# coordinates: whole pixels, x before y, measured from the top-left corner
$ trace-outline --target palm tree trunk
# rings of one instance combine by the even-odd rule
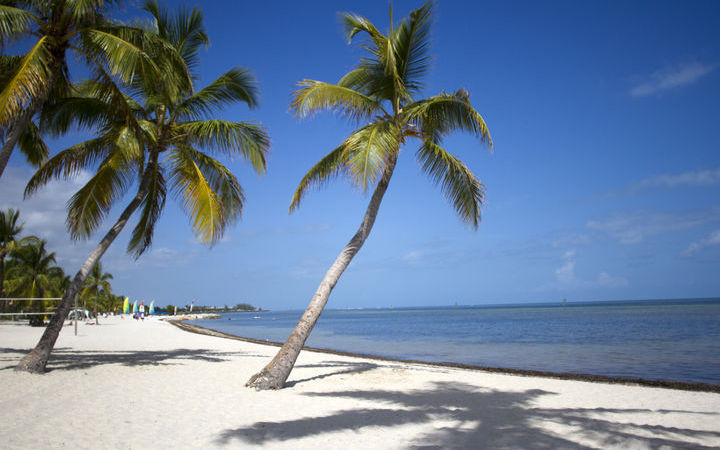
[[[91,253],[75,276],[63,297],[40,340],[36,346],[30,353],[23,357],[14,370],[19,371],[24,371],[32,373],[44,373],[51,352],[59,335],[72,304],[73,300],[77,295],[90,272],[122,230],[131,216],[141,203],[148,191],[150,177],[148,176],[155,167],[149,163],[144,174],[143,179],[136,195],[98,245]]]
[[[39,108],[39,106],[34,108],[30,107],[21,114],[18,119],[10,128],[3,143],[2,147],[0,150],[0,176],[1,178],[6,167],[13,150],[15,147],[23,131]]]
[[[325,275],[307,308],[290,336],[270,363],[258,373],[252,376],[245,386],[259,390],[282,389],[309,335],[320,316],[329,298],[330,294],[340,277],[362,246],[369,235],[374,223],[383,197],[387,189],[397,161],[397,153],[392,153],[382,177],[374,191],[359,229],[342,251]]]
[[[64,58],[64,49],[58,56],[54,57],[52,63],[50,64],[51,68],[43,90],[35,97],[22,114],[18,116],[14,123],[11,124],[0,151],[0,178],[1,178],[13,151],[21,135],[34,116],[48,99],[54,83],[57,78],[57,72],[61,69],[60,58]]]

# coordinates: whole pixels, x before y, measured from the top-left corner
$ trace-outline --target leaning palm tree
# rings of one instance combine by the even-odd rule
[[[112,274],[103,271],[102,262],[98,261],[88,276],[85,282],[85,286],[81,294],[84,297],[93,296],[95,300],[94,311],[95,319],[95,323],[98,324],[98,298],[100,295],[107,296],[111,295],[111,286],[109,280],[113,279]]]
[[[120,0],[3,0],[0,4],[0,47],[19,42],[30,46],[29,51],[22,55],[3,55],[0,59],[0,133],[4,138],[0,154],[0,178],[17,143],[32,163],[47,156],[47,150],[31,143],[40,143],[37,127],[33,124],[33,118],[49,100],[65,96],[70,86],[66,53],[75,52],[90,68],[105,67],[113,74],[129,81],[136,72],[145,72],[145,76],[163,71],[138,46],[139,42],[148,38],[134,29],[109,21],[103,13]],[[174,60],[173,64],[179,64],[179,60]]]
[[[243,102],[254,108],[258,97],[255,79],[247,69],[233,68],[201,91],[184,90],[173,84],[178,77],[172,73],[158,83],[152,78],[137,77],[124,93],[103,73],[79,86],[81,96],[58,102],[46,126],[61,130],[74,120],[86,125],[90,124],[99,127],[98,137],[64,150],[49,160],[30,180],[25,193],[30,195],[52,178],[72,176],[95,162],[100,162],[95,174],[69,201],[68,228],[73,238],[86,238],[94,231],[112,206],[134,181],[138,186],[137,191],[116,222],[87,259],[73,280],[46,331],[35,349],[23,358],[16,369],[39,373],[43,371],[73,299],[94,266],[137,209],[141,210],[127,250],[138,257],[152,244],[154,228],[163,208],[168,190],[178,198],[190,218],[191,226],[203,242],[216,243],[227,228],[241,214],[244,198],[239,181],[227,168],[200,148],[231,156],[239,155],[249,160],[256,172],[263,174],[270,141],[265,129],[258,124],[212,119],[213,114],[225,105]],[[174,17],[152,0],[143,7],[152,14],[154,21],[149,30],[168,41],[182,57],[189,69],[195,67],[198,49],[207,42],[200,9],[181,10]],[[153,56],[152,49],[143,49]]]
[[[416,156],[424,172],[441,187],[463,220],[476,228],[480,219],[480,210],[484,197],[484,187],[467,167],[456,157],[441,147],[443,137],[455,130],[467,131],[492,145],[487,127],[482,117],[470,105],[468,92],[463,89],[451,94],[445,93],[422,100],[414,99],[421,89],[420,78],[428,68],[428,42],[433,3],[427,2],[420,8],[411,12],[410,16],[384,35],[366,18],[347,13],[341,15],[349,41],[362,32],[368,39],[362,47],[370,54],[336,84],[310,80],[301,81],[292,101],[292,109],[297,116],[304,117],[328,108],[356,120],[368,119],[369,123],[357,129],[339,146],[318,162],[301,180],[290,205],[291,212],[298,207],[308,188],[322,184],[338,175],[344,175],[355,185],[364,190],[375,187],[360,227],[327,272],[295,329],[272,361],[246,384],[258,389],[282,389],[308,336],[322,312],[337,281],[368,237],[394,170],[401,147],[411,137],[421,141]]]

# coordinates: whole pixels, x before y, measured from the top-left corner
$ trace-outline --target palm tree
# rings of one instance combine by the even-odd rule
[[[8,282],[8,291],[13,297],[42,298],[55,295],[64,275],[63,270],[55,265],[56,261],[55,252],[48,253],[46,249],[47,242],[33,237],[17,247],[12,253],[13,263],[7,272]],[[36,301],[30,305],[33,311],[38,312],[46,308],[44,302]]]
[[[145,72],[145,76],[163,71],[137,46],[139,41],[148,38],[137,33],[138,30],[116,24],[105,18],[102,12],[120,1],[116,0],[3,0],[0,4],[0,47],[31,36],[30,49],[25,55],[3,56],[0,60],[0,68],[3,74],[0,78],[0,128],[5,138],[0,152],[0,178],[16,144],[20,143],[20,147],[31,162],[37,162],[48,155],[44,145],[29,145],[40,142],[37,128],[32,122],[33,118],[50,99],[64,97],[70,89],[67,51],[75,52],[92,69],[108,66],[112,74],[128,80],[138,71]]]
[[[0,210],[0,299],[5,297],[4,283],[5,279],[5,260],[9,253],[13,251],[19,243],[17,239],[23,228],[23,224],[18,224],[19,212],[11,208],[6,212]],[[3,300],[0,311],[4,311],[6,306]]]
[[[87,238],[134,180],[138,185],[137,192],[110,230],[87,259],[66,292],[55,316],[35,349],[23,358],[16,369],[39,373],[43,371],[73,299],[91,270],[137,209],[141,208],[139,220],[132,233],[128,250],[138,257],[152,244],[154,226],[162,211],[168,189],[178,198],[190,218],[192,228],[204,242],[214,244],[241,213],[244,199],[240,183],[229,170],[214,158],[198,149],[202,147],[230,156],[240,155],[249,160],[257,173],[264,173],[269,145],[268,135],[262,126],[243,122],[230,122],[211,118],[214,112],[229,104],[243,102],[254,108],[258,98],[255,80],[247,69],[233,68],[202,90],[182,89],[173,82],[178,78],[174,73],[159,82],[151,78],[137,76],[125,94],[104,74],[82,84],[78,90],[85,95],[60,101],[49,121],[50,128],[63,128],[73,120],[99,127],[99,136],[65,150],[49,160],[30,180],[25,194],[31,194],[53,177],[68,177],[96,162],[100,163],[95,175],[70,199],[67,223],[72,238]],[[174,17],[152,0],[143,6],[154,17],[152,32],[171,43],[190,69],[196,66],[198,49],[207,42],[200,9],[181,10]],[[143,49],[154,57],[153,49]]]
[[[327,272],[296,327],[275,357],[264,369],[249,380],[246,385],[258,389],[282,389],[305,342],[327,302],[331,292],[343,272],[368,237],[394,170],[401,147],[409,137],[421,141],[416,155],[421,167],[431,180],[440,186],[462,219],[473,227],[477,227],[484,198],[484,187],[464,163],[441,147],[443,137],[455,130],[468,131],[492,146],[491,138],[483,118],[470,105],[468,92],[463,89],[451,94],[444,93],[422,100],[415,99],[421,88],[420,79],[428,67],[428,43],[433,4],[429,1],[396,26],[392,26],[387,35],[383,35],[368,19],[347,12],[341,15],[349,42],[360,32],[368,38],[362,48],[370,54],[336,84],[302,79],[292,101],[292,109],[297,116],[304,117],[328,108],[356,120],[368,119],[369,123],[357,129],[339,146],[313,166],[300,182],[291,202],[290,211],[296,209],[308,188],[320,185],[341,173],[362,190],[376,185],[360,227]]]
[[[85,287],[80,295],[86,297],[90,295],[94,295],[95,301],[94,311],[96,324],[98,324],[98,298],[101,293],[105,296],[111,296],[111,288],[109,280],[113,280],[113,276],[107,272],[103,272],[102,264],[99,260],[93,268],[85,282]]]

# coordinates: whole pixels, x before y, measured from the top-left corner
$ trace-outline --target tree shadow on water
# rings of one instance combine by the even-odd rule
[[[118,364],[131,367],[142,366],[176,365],[191,360],[213,363],[226,361],[232,357],[242,355],[242,356],[259,357],[263,356],[242,352],[222,352],[206,349],[178,349],[165,351],[161,350],[156,351],[150,350],[128,351],[80,351],[67,348],[55,348],[52,353],[48,362],[47,371],[62,370],[79,370],[107,364]],[[12,369],[19,362],[19,358],[28,353],[28,349],[0,348],[0,364],[4,364],[0,370]]]
[[[256,445],[276,441],[286,441],[346,430],[360,431],[367,427],[374,427],[373,434],[404,425],[422,425],[424,431],[403,445],[409,448],[531,448],[535,449],[623,447],[628,448],[658,448],[666,446],[673,448],[711,448],[693,443],[693,438],[702,437],[720,439],[720,433],[672,427],[631,423],[632,418],[623,419],[622,414],[647,413],[703,414],[718,416],[707,420],[720,420],[720,413],[706,413],[690,411],[655,411],[643,409],[538,408],[535,402],[538,398],[556,393],[536,389],[517,392],[479,389],[475,386],[459,383],[437,382],[433,388],[407,392],[383,390],[348,391],[304,394],[313,397],[344,398],[371,402],[373,407],[341,410],[329,415],[274,422],[257,422],[249,426],[225,430],[216,437],[216,444],[228,444],[234,440]],[[588,447],[578,442],[592,442],[592,447]]]

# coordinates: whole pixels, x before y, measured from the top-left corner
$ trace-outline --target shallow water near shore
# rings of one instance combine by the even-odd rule
[[[720,299],[674,300],[570,303],[566,305],[535,304],[490,306],[338,310],[326,309],[305,345],[309,346],[384,357],[519,369],[720,384]],[[285,341],[303,311],[228,312],[219,320],[197,320],[193,324],[238,336],[277,342]]]

